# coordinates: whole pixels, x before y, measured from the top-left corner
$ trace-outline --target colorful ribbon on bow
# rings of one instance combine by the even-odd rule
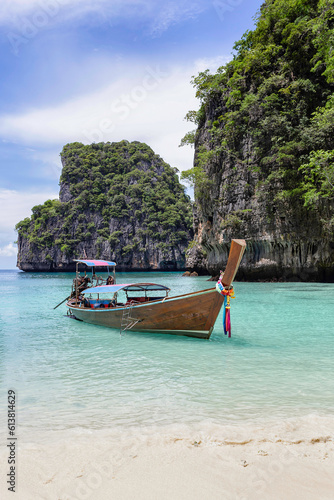
[[[234,299],[235,297],[233,287],[227,288],[225,288],[221,281],[222,279],[222,275],[221,275],[216,285],[216,288],[219,293],[224,296],[224,303],[223,320],[224,334],[226,335],[228,334],[229,339],[231,336],[231,329],[230,306],[230,298]]]
[[[224,333],[226,336],[228,332],[228,336],[230,339],[231,335],[231,328],[230,309],[230,297],[226,295],[224,301],[223,321]]]

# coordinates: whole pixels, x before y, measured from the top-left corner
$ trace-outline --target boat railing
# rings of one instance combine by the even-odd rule
[[[133,301],[129,301],[125,306],[123,310],[120,329],[120,333],[122,336],[122,333],[126,333],[127,330],[131,329],[140,321],[142,320],[131,317],[132,309],[135,304]]]

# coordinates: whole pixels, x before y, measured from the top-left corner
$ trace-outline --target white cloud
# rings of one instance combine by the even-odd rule
[[[183,120],[189,110],[198,108],[199,103],[195,97],[195,91],[190,82],[192,76],[208,68],[212,72],[229,59],[225,56],[196,60],[186,67],[162,65],[145,66],[145,62],[128,60],[110,63],[105,57],[100,60],[101,71],[107,66],[112,66],[114,70],[113,81],[109,73],[105,79],[111,83],[94,91],[53,106],[29,110],[20,113],[0,116],[0,134],[3,140],[18,142],[32,149],[29,153],[30,158],[42,161],[49,174],[55,179],[59,178],[61,166],[59,154],[62,145],[70,142],[79,141],[87,144],[101,141],[138,140],[146,143],[167,162],[181,170],[191,168],[193,160],[193,149],[189,147],[178,148],[183,137],[194,125]]]
[[[41,162],[43,163],[39,167],[35,166],[35,175],[37,171],[40,178],[47,179],[50,181],[59,181],[60,176],[62,167],[60,156],[59,146],[54,146],[49,149],[45,150],[37,149],[28,153],[27,155],[31,160]]]
[[[195,61],[194,68],[195,74],[196,74],[201,71],[203,71],[207,69],[212,73],[216,72],[216,71],[220,66],[224,65],[232,59],[232,56],[221,55],[216,57],[208,58],[202,58]]]
[[[13,243],[17,238],[17,234],[14,229],[18,222],[31,215],[31,208],[37,204],[41,204],[48,199],[54,199],[58,197],[57,193],[43,192],[19,192],[14,190],[2,189],[0,187],[0,213],[5,214],[0,220],[0,268],[15,267],[15,260],[14,258],[17,252],[17,247]]]
[[[191,168],[193,160],[193,151],[190,147],[178,148],[184,134],[193,128],[192,124],[185,121],[184,117],[189,110],[198,108],[199,103],[195,97],[195,91],[190,83],[191,77],[208,68],[212,71],[229,60],[228,56],[220,56],[209,59],[198,59],[187,67],[151,66],[128,60],[114,64],[114,80],[102,88],[51,107],[32,109],[22,113],[0,116],[0,133],[4,140],[18,141],[36,149],[32,156],[48,163],[53,170],[55,177],[59,177],[60,169],[59,155],[54,154],[55,145],[78,141],[88,144],[101,141],[138,140],[148,144],[170,164],[182,170]],[[52,154],[39,151],[37,145],[52,147]],[[108,63],[103,59],[104,66]]]
[[[0,134],[6,140],[19,141],[36,149],[36,144],[52,145],[78,141],[86,143],[105,141],[136,140],[146,142],[168,162],[182,169],[191,167],[193,152],[190,148],[178,148],[181,139],[193,126],[183,120],[185,115],[190,109],[195,109],[199,106],[190,83],[191,76],[204,64],[198,62],[186,68],[157,66],[145,67],[127,61],[125,65],[117,71],[114,82],[98,90],[52,107],[31,110],[20,114],[1,116]],[[34,153],[38,158],[38,152]]]
[[[143,22],[148,25],[150,34],[156,35],[166,30],[172,25],[180,21],[195,17],[208,7],[206,0],[181,0],[177,1],[155,0],[2,0],[0,8],[0,24],[14,27],[23,37],[29,30],[28,26],[38,29],[69,21],[73,23],[99,23],[108,22],[112,24],[120,20]]]
[[[4,24],[8,24],[19,21],[19,19],[28,18],[32,21],[39,12],[44,12],[48,14],[51,19],[57,16],[62,17],[71,13],[77,12],[77,16],[81,12],[80,17],[84,13],[100,10],[107,6],[108,0],[32,0],[2,0],[0,11],[0,22]],[[121,1],[114,0],[114,1],[108,3],[115,9],[119,8]],[[132,3],[124,1],[128,4]]]
[[[15,267],[15,260],[14,258],[17,252],[17,247],[13,243],[17,238],[17,234],[14,228],[18,222],[31,215],[31,208],[36,205],[44,203],[48,199],[54,199],[59,197],[55,192],[21,192],[13,190],[4,189],[0,189],[0,213],[6,215],[0,218],[0,268],[6,268],[9,266],[11,268]]]
[[[7,214],[0,219],[0,244],[7,244],[8,241],[16,239],[16,234],[14,230],[16,224],[23,219],[31,215],[31,208],[36,205],[44,203],[48,199],[53,199],[58,198],[58,193],[42,192],[21,192],[13,190],[4,189],[0,189],[0,214]]]
[[[184,1],[174,2],[167,2],[163,1],[156,12],[153,18],[150,34],[157,36],[168,29],[171,26],[179,22],[187,19],[196,18],[207,6],[204,1],[192,2],[185,0]]]
[[[17,247],[12,243],[10,243],[5,246],[1,248],[0,246],[0,257],[11,257],[16,255],[17,253]]]

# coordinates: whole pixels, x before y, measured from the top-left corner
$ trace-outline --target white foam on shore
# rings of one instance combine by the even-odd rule
[[[49,431],[23,429],[19,438],[22,446],[49,445],[56,443],[90,439],[113,440],[117,441],[124,436],[140,439],[144,442],[147,439],[167,440],[176,436],[182,436],[182,439],[192,439],[195,435],[205,443],[217,439],[232,441],[246,441],[250,435],[253,440],[266,440],[275,442],[277,437],[288,442],[300,441],[305,442],[320,438],[328,434],[334,435],[334,417],[315,414],[310,414],[305,416],[293,418],[264,420],[253,423],[248,422],[232,424],[220,424],[207,420],[192,424],[174,423],[169,425],[135,426],[95,429],[81,427],[71,428],[65,430]]]

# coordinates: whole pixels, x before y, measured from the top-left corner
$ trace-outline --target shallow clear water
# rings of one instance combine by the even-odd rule
[[[130,333],[120,336],[119,331],[67,319],[65,304],[53,311],[54,306],[68,295],[74,274],[24,273],[4,270],[0,275],[0,343],[1,409],[5,410],[7,389],[14,388],[18,395],[18,420],[20,432],[31,435],[50,430],[65,430],[73,428],[104,429],[141,425],[195,424],[204,420],[219,424],[263,421],[279,418],[299,417],[310,414],[329,415],[334,411],[334,284],[276,283],[235,283],[236,299],[231,302],[232,338],[224,337],[221,313],[210,340],[154,334]],[[205,277],[185,278],[179,273],[118,273],[118,282],[154,281],[169,286],[173,295],[212,287]]]

